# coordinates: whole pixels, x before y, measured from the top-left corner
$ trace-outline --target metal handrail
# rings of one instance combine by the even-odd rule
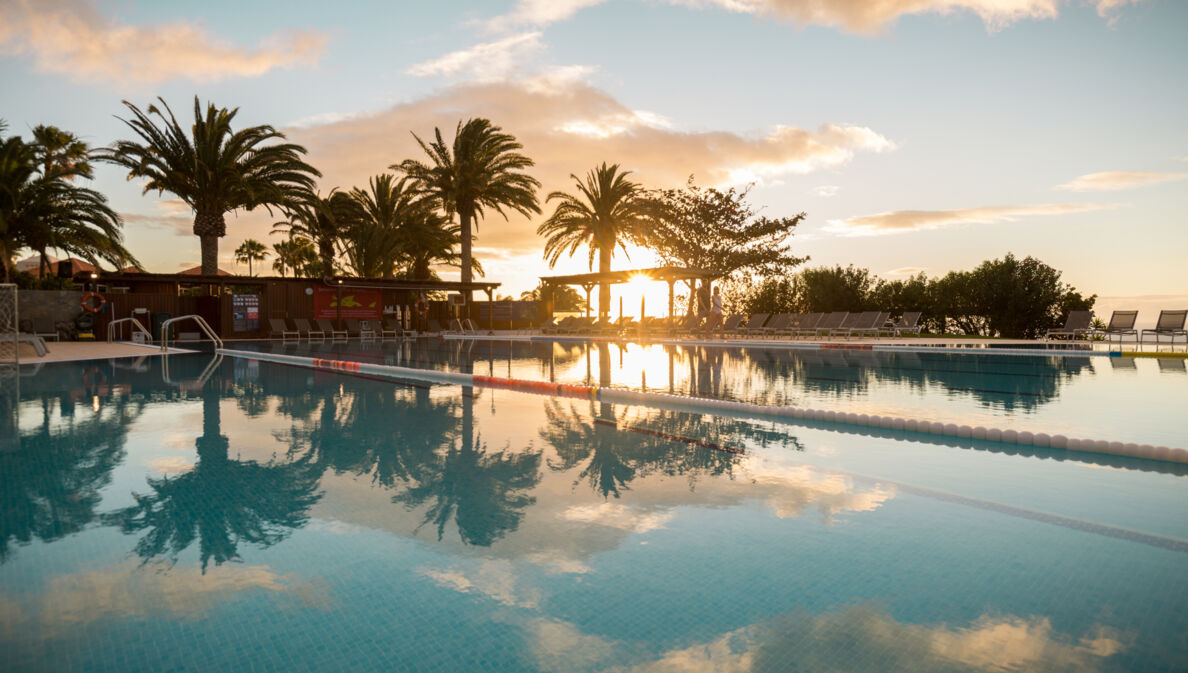
[[[111,321],[107,327],[107,341],[110,342],[114,341],[115,325],[131,321],[134,327],[138,329],[147,336],[150,343],[153,340],[151,332],[144,327],[135,317],[129,317]]]
[[[210,326],[200,315],[194,314],[190,314],[169,319],[162,322],[161,327],[161,350],[167,350],[169,338],[169,327],[174,323],[192,318],[200,328],[215,344],[217,348],[223,348],[223,341],[218,337]]]

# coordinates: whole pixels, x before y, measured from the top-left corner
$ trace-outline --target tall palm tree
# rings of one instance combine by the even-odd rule
[[[461,256],[457,249],[461,241],[460,226],[433,210],[425,209],[420,213],[408,219],[403,228],[403,241],[409,261],[407,272],[407,277],[413,280],[427,280],[432,278],[431,267],[436,264],[461,267]],[[482,277],[483,270],[479,260],[471,258],[471,269]]]
[[[618,164],[608,166],[605,162],[587,173],[584,182],[575,175],[569,176],[576,182],[577,196],[558,191],[549,194],[547,202],[559,201],[554,213],[538,227],[537,234],[547,238],[544,253],[551,269],[564,252],[571,256],[583,245],[588,248],[591,268],[597,253],[599,273],[609,272],[615,247],[620,247],[626,254],[626,242],[638,236],[649,219],[650,206],[639,185],[629,180],[630,171],[620,171]],[[605,319],[610,313],[609,283],[604,282],[599,285],[599,317]]]
[[[10,276],[12,259],[21,248],[28,247],[39,253],[44,271],[49,248],[82,258],[95,265],[104,260],[117,267],[138,263],[123,245],[121,220],[100,192],[73,184],[72,178],[89,174],[76,165],[50,164],[47,171],[36,146],[15,137],[0,138],[0,257],[6,281]]]
[[[242,208],[249,211],[261,206],[268,208],[293,206],[302,192],[314,188],[314,178],[321,174],[301,159],[307,151],[299,145],[283,142],[285,136],[267,124],[234,130],[232,124],[239,109],[218,108],[208,103],[204,116],[199,100],[194,98],[194,122],[188,134],[163,99],[158,98],[161,107],[151,103],[145,111],[124,100],[134,118],[121,120],[138,136],[138,140],[122,140],[96,153],[96,158],[128,168],[130,178],[147,178],[143,191],[171,192],[194,210],[193,232],[201,241],[202,274],[217,274],[218,240],[226,234],[225,213]]]
[[[323,197],[313,190],[305,190],[299,197],[296,204],[290,205],[285,211],[287,219],[273,225],[274,229],[293,237],[306,239],[316,246],[321,276],[327,278],[335,274],[338,243],[357,213],[357,205],[349,194],[332,189],[328,196]]]
[[[247,263],[249,267],[249,276],[254,275],[252,267],[253,261],[264,261],[269,254],[266,247],[258,240],[249,238],[244,240],[236,249],[234,253],[236,261],[240,263]]]
[[[272,269],[284,277],[288,268],[294,271],[294,277],[300,276],[311,261],[317,261],[317,254],[309,240],[304,238],[292,237],[284,241],[273,244],[274,258]]]
[[[450,218],[457,214],[460,224],[461,246],[461,281],[466,283],[472,282],[472,230],[477,218],[484,217],[484,209],[491,209],[507,218],[506,208],[526,216],[540,213],[536,192],[540,182],[522,171],[535,165],[533,160],[517,151],[523,147],[512,135],[506,133],[486,119],[476,118],[463,123],[459,120],[452,146],[445,143],[439,128],[435,128],[435,140],[427,145],[419,136],[412,134],[430,161],[424,162],[410,159],[389,168],[401,171],[416,181],[419,190],[435,199]]]
[[[350,194],[356,205],[356,214],[340,242],[344,255],[355,274],[361,277],[374,277],[393,278],[398,265],[406,260],[403,228],[407,222],[428,208],[406,178],[397,180],[394,175],[386,173],[371,177],[368,190],[354,188]]]
[[[74,134],[54,126],[38,125],[32,129],[33,144],[43,174],[47,174],[55,169],[66,170],[71,177],[76,176],[91,178],[93,173],[89,159],[91,154],[89,146]]]

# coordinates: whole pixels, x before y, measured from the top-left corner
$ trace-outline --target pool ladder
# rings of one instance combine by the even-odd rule
[[[187,320],[193,320],[205,334],[215,345],[216,349],[223,349],[223,342],[209,325],[200,315],[194,314],[189,314],[168,319],[162,322],[161,327],[161,347],[162,351],[167,350],[169,338],[170,328],[174,323]]]
[[[153,339],[151,332],[141,323],[134,317],[128,317],[115,320],[110,322],[107,327],[107,341],[110,342],[114,341],[116,325],[124,323],[131,323],[134,330],[133,335],[137,329],[146,336],[146,342],[151,343]]]

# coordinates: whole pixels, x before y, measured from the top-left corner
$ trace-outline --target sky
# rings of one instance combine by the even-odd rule
[[[1066,282],[1100,297],[1097,312],[1136,307],[1147,312],[1188,306],[1188,226],[1188,2],[1165,0],[525,0],[423,3],[379,1],[252,3],[212,0],[201,3],[134,0],[0,0],[0,115],[16,135],[47,123],[75,132],[96,147],[128,136],[122,99],[144,107],[160,95],[180,114],[189,114],[194,98],[239,110],[239,124],[272,124],[309,150],[308,160],[322,172],[321,190],[348,189],[420,152],[411,133],[429,137],[438,126],[449,138],[459,120],[484,116],[521,140],[547,195],[603,161],[619,164],[646,188],[677,187],[692,175],[702,185],[751,187],[750,198],[768,217],[808,213],[792,239],[793,251],[815,265],[854,264],[891,280],[922,271],[935,276],[1007,254],[1032,255],[1062,271]],[[172,272],[199,264],[189,209],[168,195],[147,194],[116,167],[103,166],[93,181],[125,218],[128,245],[150,271]],[[501,294],[519,295],[544,275],[587,271],[585,251],[549,270],[535,226],[556,204],[541,203],[546,214],[531,219],[490,215],[479,224],[474,250]],[[221,268],[241,272],[230,255],[245,237],[277,243],[267,211],[229,214]],[[633,250],[630,259],[616,257],[615,268],[639,268],[655,262],[645,251]]]

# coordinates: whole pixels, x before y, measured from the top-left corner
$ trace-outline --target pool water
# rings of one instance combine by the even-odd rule
[[[1184,401],[1188,386],[1188,370],[1183,359],[1010,355],[856,351],[557,342],[511,342],[425,339],[409,342],[236,343],[237,348],[527,379],[609,386],[733,400],[768,405],[782,405],[1028,431],[1088,439],[1130,442],[1187,449]]]
[[[0,670],[25,671],[1019,671],[1175,671],[1188,663],[1188,524],[1184,465],[1038,450],[1021,455],[993,442],[953,445],[850,434],[827,428],[740,420],[492,390],[389,381],[239,359],[197,355],[43,366],[0,386]]]

